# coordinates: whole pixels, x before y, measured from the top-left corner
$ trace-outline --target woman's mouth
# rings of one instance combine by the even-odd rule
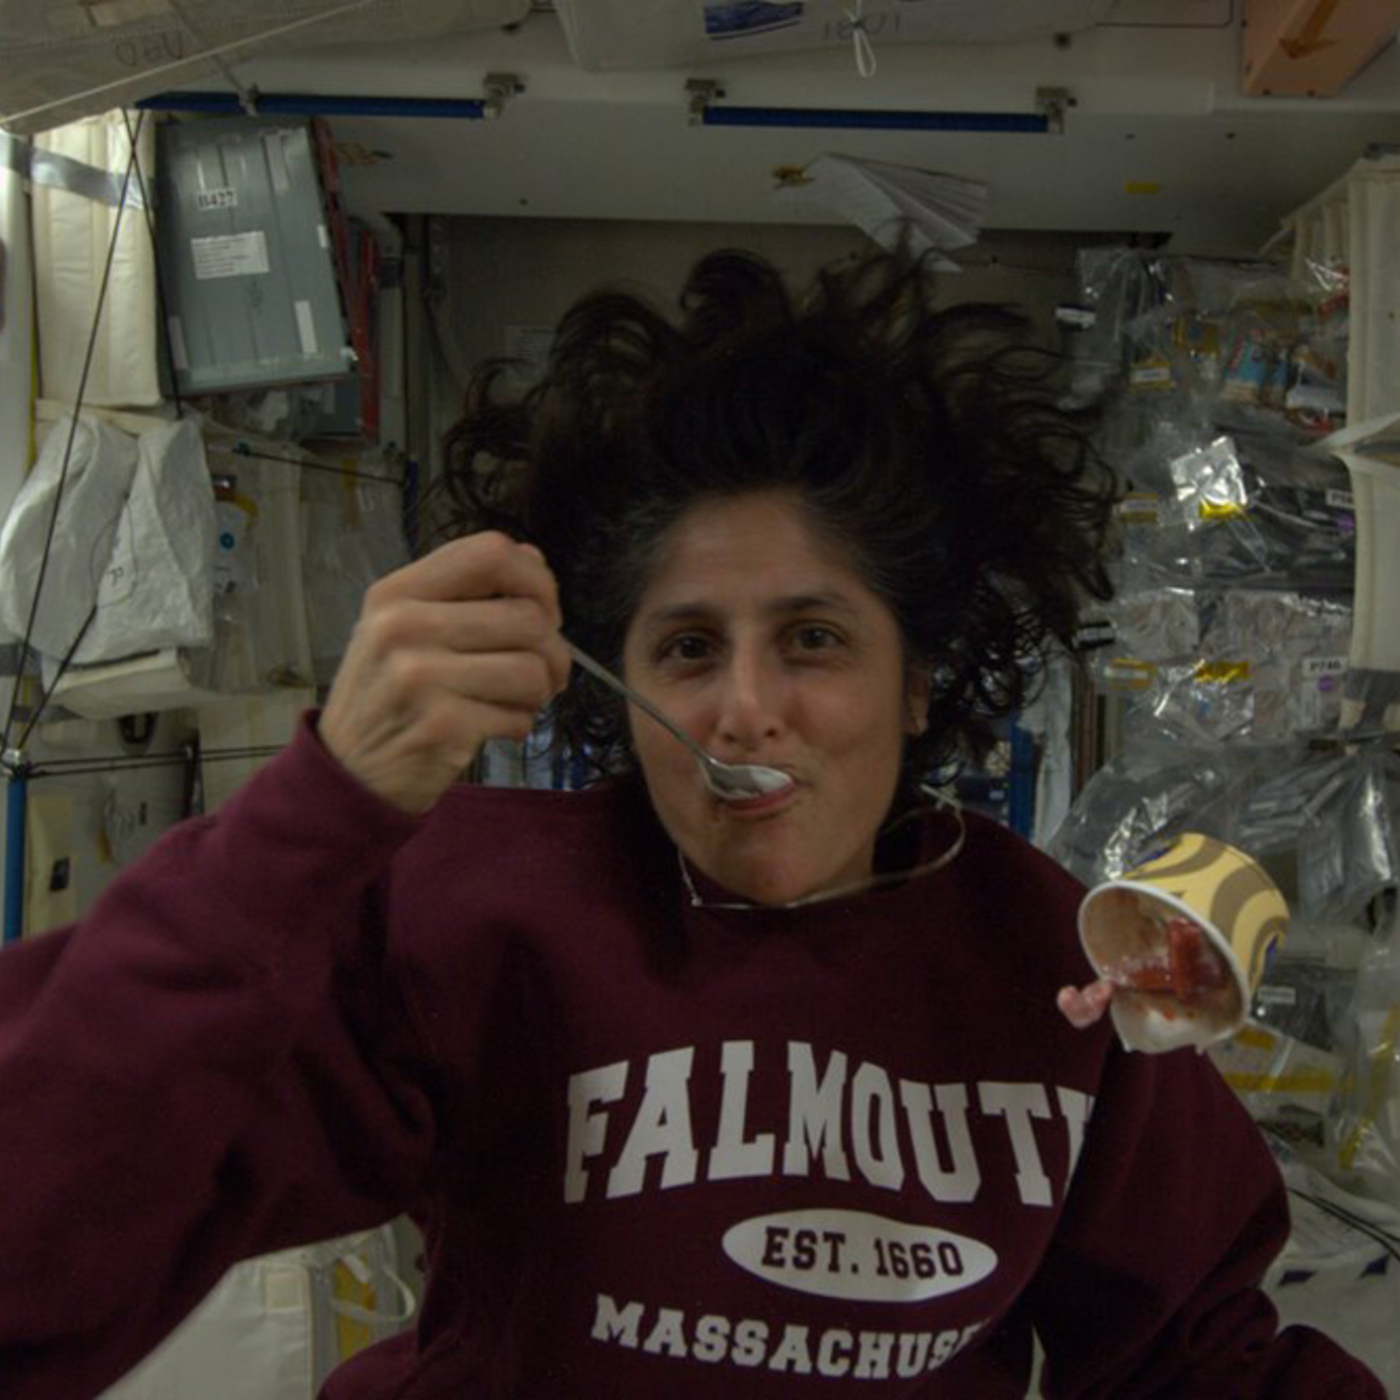
[[[746,815],[770,811],[787,804],[796,792],[798,786],[795,780],[789,780],[785,785],[772,791],[760,793],[750,797],[739,799],[724,798],[719,801],[719,805],[727,812]]]

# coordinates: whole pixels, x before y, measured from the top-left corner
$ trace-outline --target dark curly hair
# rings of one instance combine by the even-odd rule
[[[543,379],[522,398],[503,393],[505,361],[487,363],[468,388],[464,413],[446,441],[446,530],[501,527],[540,546],[559,579],[567,635],[615,669],[660,538],[696,503],[758,491],[791,490],[803,502],[817,531],[844,547],[860,575],[898,618],[911,662],[928,667],[933,679],[926,733],[909,741],[904,778],[916,779],[986,754],[995,718],[1015,713],[1030,699],[1051,637],[1069,642],[1084,598],[1110,596],[1104,562],[1117,481],[1091,447],[1094,409],[1069,407],[1061,392],[1061,358],[1034,346],[1026,319],[998,305],[966,304],[935,311],[932,276],[924,260],[897,248],[822,270],[808,296],[795,298],[768,262],[738,250],[712,253],[693,267],[674,320],[632,293],[605,289],[580,300],[561,321]],[[601,772],[629,769],[627,715],[614,697],[577,669],[554,707],[555,736]]]

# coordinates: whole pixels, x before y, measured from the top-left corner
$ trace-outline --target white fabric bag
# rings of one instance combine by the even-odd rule
[[[1400,319],[1400,257],[1395,253],[1400,232],[1400,156],[1383,155],[1359,160],[1347,174],[1282,222],[1294,236],[1293,275],[1304,280],[1310,264],[1350,269],[1347,427],[1319,445],[1338,454],[1351,470],[1357,527],[1354,628],[1342,713],[1342,729],[1400,726],[1400,647],[1393,619],[1400,602],[1400,575],[1393,544],[1400,521]]]
[[[36,650],[48,658],[64,658],[83,633],[73,659],[78,664],[93,664],[166,648],[208,646],[213,638],[214,501],[199,430],[188,420],[155,426],[136,439],[84,414],[73,431],[71,417],[55,425],[0,534],[0,625],[23,637],[37,586],[40,598],[31,639]],[[59,511],[41,587],[40,570],[56,501]],[[65,481],[62,466],[71,433],[73,446]]]
[[[34,298],[33,254],[29,212],[30,200],[19,157],[22,146],[6,133],[0,131],[0,247],[3,251],[3,263],[0,267],[0,520],[4,519],[28,471],[30,459]]]
[[[149,1357],[97,1400],[306,1400],[313,1400],[331,1370],[363,1347],[397,1333],[408,1323],[417,1305],[413,1293],[397,1274],[397,1255],[390,1225],[376,1230],[305,1248],[276,1253],[236,1264],[191,1315]]]
[[[1390,731],[1400,726],[1400,632],[1394,625],[1395,609],[1400,603],[1400,558],[1392,545],[1400,529],[1400,415],[1392,414],[1355,423],[1324,440],[1320,446],[1335,453],[1350,471],[1353,490],[1356,525],[1356,555],[1353,627],[1341,717],[1342,729],[1381,726]]]
[[[96,617],[75,658],[84,664],[165,648],[207,646],[213,639],[213,565],[215,546],[214,497],[199,431],[189,419],[143,432],[138,441],[138,462],[130,496],[119,522],[111,557],[98,589]]]
[[[72,448],[62,494],[63,508],[56,526],[31,639],[39,652],[62,657],[73,644],[96,598],[101,576],[110,558],[117,525],[135,474],[138,455],[136,439],[85,413],[74,426],[70,418],[53,426],[0,531],[0,623],[16,637],[24,637],[39,580],[46,538],[71,433]]]
[[[115,110],[56,129],[37,137],[32,197],[34,254],[42,396],[66,404],[83,403],[106,406],[151,406],[162,402],[157,335],[155,255],[137,173],[126,182],[125,208],[119,207],[137,121]],[[155,122],[142,122],[137,145],[141,174],[150,186],[155,158]],[[82,376],[99,304],[101,312],[86,381]],[[104,299],[103,282],[114,234],[116,242]]]

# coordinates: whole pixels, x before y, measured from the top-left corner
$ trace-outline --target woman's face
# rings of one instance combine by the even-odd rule
[[[652,573],[625,637],[623,663],[626,679],[722,761],[762,763],[790,774],[792,786],[743,803],[724,802],[710,792],[692,755],[646,716],[631,717],[634,745],[656,812],[689,863],[731,892],[760,903],[780,903],[858,880],[872,871],[876,835],[896,788],[906,735],[922,727],[927,688],[910,670],[896,619],[838,549],[814,531],[793,494],[766,491],[697,505],[663,538]]]

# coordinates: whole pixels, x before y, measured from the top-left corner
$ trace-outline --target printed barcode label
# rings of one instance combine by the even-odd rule
[[[1172,378],[1170,365],[1145,364],[1133,368],[1130,378],[1133,385],[1143,387],[1158,387],[1170,385]]]
[[[1316,679],[1341,675],[1347,670],[1349,660],[1345,657],[1321,657],[1304,659],[1302,670],[1305,679]]]
[[[1106,682],[1117,688],[1136,689],[1146,689],[1152,684],[1156,673],[1156,666],[1150,663],[1124,658],[1111,660],[1105,665],[1102,673]]]
[[[1128,494],[1118,503],[1117,512],[1120,518],[1126,523],[1155,525],[1158,520],[1159,503],[1157,497],[1152,494]]]

